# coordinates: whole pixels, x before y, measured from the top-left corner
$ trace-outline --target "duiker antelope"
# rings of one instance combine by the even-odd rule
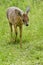
[[[26,11],[27,12],[24,12],[20,9],[17,7],[9,7],[7,10],[7,17],[9,21],[9,23],[11,30],[11,38],[12,36],[12,24],[14,27],[16,37],[15,35],[15,40],[16,42],[17,32],[17,27],[19,27],[20,31],[20,47],[22,47],[21,41],[22,33],[22,26],[24,23],[27,27],[28,25],[28,20],[29,22],[28,13],[30,9],[31,8],[27,8]]]

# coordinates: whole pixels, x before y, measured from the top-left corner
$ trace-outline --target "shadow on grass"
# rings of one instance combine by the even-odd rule
[[[20,40],[21,39],[17,38],[16,43],[13,39],[12,41],[10,40],[7,41],[7,46],[10,45],[8,46],[13,46],[19,48],[20,48]],[[29,48],[29,41],[28,41],[24,39],[22,39],[22,49],[24,49],[24,50],[28,48]]]
[[[20,40],[18,38],[15,43],[15,41],[11,41],[11,40],[7,43],[10,45],[11,44],[16,45],[20,43]]]

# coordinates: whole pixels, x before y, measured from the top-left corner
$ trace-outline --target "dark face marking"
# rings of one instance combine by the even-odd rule
[[[28,26],[28,23],[29,19],[27,15],[28,14],[23,14],[23,21],[26,26]]]

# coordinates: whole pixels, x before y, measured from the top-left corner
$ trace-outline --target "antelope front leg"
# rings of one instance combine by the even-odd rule
[[[18,27],[14,26],[15,32],[15,41],[16,43],[17,35],[17,28]]]
[[[20,27],[20,47],[22,47],[22,27]]]
[[[9,23],[11,31],[11,42],[12,40],[12,30],[13,32],[12,28],[12,25],[13,24]]]

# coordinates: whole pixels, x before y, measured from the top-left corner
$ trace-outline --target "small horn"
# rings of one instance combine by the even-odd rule
[[[27,15],[30,10],[30,7],[27,7],[26,10]]]

